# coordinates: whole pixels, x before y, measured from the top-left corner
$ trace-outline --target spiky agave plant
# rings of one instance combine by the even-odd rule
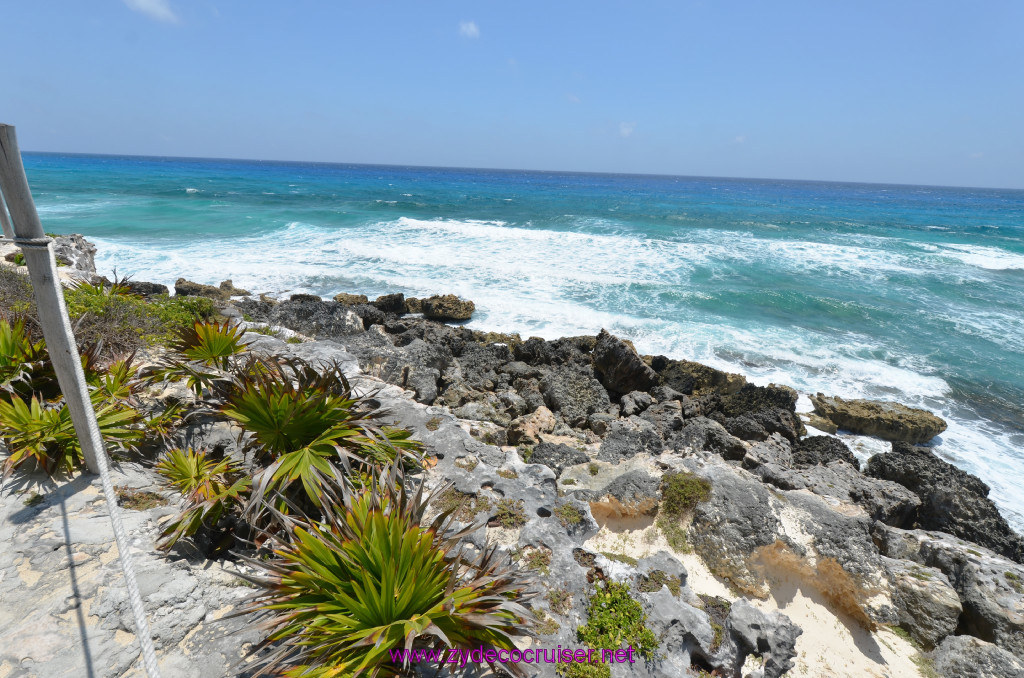
[[[36,395],[45,399],[55,397],[59,392],[54,372],[43,339],[34,343],[26,328],[24,319],[18,318],[12,321],[4,317],[0,317],[0,390],[26,398]]]
[[[8,399],[0,398],[0,437],[6,444],[9,454],[3,465],[4,478],[30,460],[35,460],[41,468],[49,474],[61,471],[69,473],[82,464],[83,455],[67,404],[53,405],[33,397],[27,402],[15,396]],[[105,443],[128,449],[143,437],[143,433],[133,426],[141,420],[138,412],[120,403],[105,401],[102,393],[93,391],[91,398],[101,436]]]
[[[186,360],[200,363],[206,366],[227,370],[231,367],[231,358],[245,352],[246,348],[243,339],[246,330],[237,326],[232,326],[228,320],[223,323],[196,321],[192,325],[179,329],[175,338],[168,347]]]
[[[223,412],[250,435],[245,445],[262,468],[254,476],[253,493],[248,512],[258,512],[270,497],[276,497],[278,510],[287,510],[286,498],[308,510],[323,506],[323,487],[340,484],[345,476],[366,471],[370,467],[396,463],[412,466],[419,464],[421,446],[407,430],[380,425],[381,412],[370,408],[366,400],[354,394],[338,363],[330,363],[318,369],[303,361],[293,359],[236,374],[234,387],[229,391]]]
[[[243,504],[251,484],[250,479],[244,475],[238,465],[230,459],[213,460],[208,458],[205,450],[198,451],[173,449],[156,466],[157,472],[184,496],[182,513],[173,519],[164,527],[159,545],[162,550],[169,550],[180,538],[193,536],[204,523],[212,527],[225,515]]]
[[[263,574],[246,578],[260,590],[239,613],[258,612],[269,632],[256,651],[260,656],[258,675],[316,678],[359,676],[370,678],[410,674],[410,661],[396,662],[390,651],[417,649],[453,650],[486,647],[513,649],[512,636],[531,635],[530,626],[535,620],[524,604],[536,595],[528,581],[496,547],[468,557],[459,542],[471,528],[457,533],[451,531],[451,512],[442,513],[427,527],[422,526],[425,505],[421,487],[410,493],[401,474],[384,469],[373,473],[371,482],[360,488],[346,481],[321,520],[313,521],[271,510],[276,524],[274,539],[280,545],[269,560],[244,559]],[[524,675],[517,663],[502,666],[513,675]]]

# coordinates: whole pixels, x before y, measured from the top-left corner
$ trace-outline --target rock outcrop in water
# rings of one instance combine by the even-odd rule
[[[925,443],[944,431],[947,427],[946,422],[939,417],[925,410],[910,407],[897,403],[858,399],[847,400],[834,396],[829,397],[819,393],[811,398],[816,414],[834,423],[838,428],[861,434],[875,436],[886,440],[918,444]]]

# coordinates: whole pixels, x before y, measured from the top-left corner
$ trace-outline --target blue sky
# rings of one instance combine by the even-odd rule
[[[1024,188],[1024,4],[1018,1],[756,2],[426,2],[206,0],[57,0],[9,3],[5,10],[5,85],[0,94],[0,120],[17,125],[22,148],[30,150],[619,172],[891,182]]]

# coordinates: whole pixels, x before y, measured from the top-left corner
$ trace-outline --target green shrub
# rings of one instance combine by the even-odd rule
[[[595,476],[599,474],[600,468],[598,464],[593,462],[589,464],[588,469],[590,476]]]
[[[453,487],[449,487],[436,493],[434,501],[436,507],[440,513],[450,512],[455,519],[465,523],[472,522],[476,515],[491,509],[491,503],[487,497],[460,492]]]
[[[498,550],[488,548],[475,557],[468,556],[448,534],[450,518],[439,519],[428,527],[421,526],[425,505],[419,494],[407,492],[404,481],[382,483],[382,472],[363,490],[345,484],[338,501],[320,522],[283,519],[275,530],[282,542],[271,560],[245,559],[264,574],[250,579],[259,589],[248,609],[264,613],[269,634],[259,647],[266,652],[256,666],[267,675],[316,676],[404,676],[412,667],[392,665],[389,650],[405,648],[514,648],[512,637],[527,634],[533,617],[522,604],[532,597],[525,581]],[[502,668],[522,676],[519,666],[509,664]]]
[[[679,596],[681,589],[681,581],[679,577],[673,575],[669,575],[665,572],[661,570],[655,570],[646,575],[642,576],[638,587],[641,592],[656,592],[661,590],[664,585],[668,587],[673,596]]]
[[[711,486],[708,481],[689,472],[668,473],[663,476],[661,485],[662,499],[660,510],[668,515],[678,518],[682,518],[689,514],[700,502],[707,501],[711,494]]]
[[[638,564],[638,560],[636,558],[623,554],[619,554],[611,552],[601,552],[605,557],[611,560],[629,565],[635,568]]]
[[[600,650],[611,650],[631,647],[644,659],[653,659],[659,642],[653,631],[646,626],[647,618],[639,602],[633,597],[627,584],[608,581],[599,584],[596,591],[589,600],[587,606],[588,622],[577,630],[577,639],[589,648]],[[595,662],[590,664],[575,664],[559,665],[559,672],[563,675],[577,678],[610,677],[610,669],[607,664]]]
[[[505,498],[498,501],[496,507],[495,519],[502,527],[510,529],[520,527],[526,524],[526,519],[523,500],[516,500]]]
[[[542,574],[549,574],[552,555],[550,549],[544,548],[531,548],[527,551],[523,552],[521,560],[526,568],[540,572]]]
[[[564,588],[557,588],[549,591],[546,597],[549,604],[550,609],[557,614],[563,615],[571,609],[572,598],[570,592]]]
[[[515,479],[519,477],[517,472],[512,469],[498,469],[497,474],[501,477],[507,479]]]
[[[584,513],[574,505],[566,503],[555,508],[554,513],[563,527],[567,528],[578,525],[584,520]]]

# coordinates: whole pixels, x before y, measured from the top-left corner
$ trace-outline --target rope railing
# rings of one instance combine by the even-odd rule
[[[0,221],[5,239],[21,247],[30,278],[46,345],[83,451],[88,470],[100,476],[136,628],[143,664],[149,678],[160,678],[159,669],[143,602],[138,587],[130,551],[130,543],[122,522],[108,462],[64,300],[51,238],[45,235],[29,188],[13,126],[0,124]]]

